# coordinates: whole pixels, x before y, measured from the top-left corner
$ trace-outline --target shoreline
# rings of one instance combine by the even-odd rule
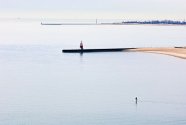
[[[121,25],[126,26],[136,26],[134,25],[139,26],[186,26],[186,24],[145,24],[131,23],[122,23],[124,24],[120,23],[45,23],[41,22],[41,25],[65,25],[63,26],[68,25],[80,25],[84,26],[88,25],[86,26],[90,25],[94,25],[103,26],[101,25],[105,26],[103,25],[108,25],[123,26]]]
[[[137,52],[142,52],[151,53],[160,54],[167,55],[183,59],[186,59],[186,47],[173,47],[175,48],[171,47],[173,48],[169,47],[162,47],[160,48],[143,48],[131,49],[128,51]]]

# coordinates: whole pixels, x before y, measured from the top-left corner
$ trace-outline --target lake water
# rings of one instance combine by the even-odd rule
[[[186,119],[186,60],[164,55],[146,53],[130,52],[100,53],[68,54],[61,53],[61,49],[74,48],[78,48],[81,40],[83,40],[85,48],[127,47],[159,47],[186,46],[186,27],[182,26],[41,26],[39,21],[2,21],[0,25],[0,125],[63,125],[125,125],[186,125]],[[135,97],[138,97],[138,104],[135,103]]]

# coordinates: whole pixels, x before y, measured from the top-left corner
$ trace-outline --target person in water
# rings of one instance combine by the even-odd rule
[[[136,96],[135,101],[137,105],[138,102],[138,98]]]
[[[82,51],[83,49],[83,44],[81,40],[80,47]]]

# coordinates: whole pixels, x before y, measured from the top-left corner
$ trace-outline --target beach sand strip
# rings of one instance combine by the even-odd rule
[[[186,48],[185,47],[177,48],[167,48],[163,47],[161,48],[142,48],[132,49],[129,51],[138,52],[143,52],[154,53],[167,55],[176,57],[184,59],[186,59]]]

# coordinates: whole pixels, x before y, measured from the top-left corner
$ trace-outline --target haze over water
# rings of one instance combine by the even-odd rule
[[[185,98],[186,94],[185,90],[186,86],[185,82],[186,64],[186,60],[168,56],[156,54],[130,52],[102,53],[66,54],[61,52],[62,49],[79,48],[80,41],[83,40],[85,48],[102,48],[125,47],[161,47],[186,46],[186,30],[185,26],[145,26],[141,25],[131,26],[123,25],[125,26],[44,26],[40,25],[40,21],[27,21],[17,20],[15,21],[1,22],[0,27],[0,99],[0,125],[38,125],[42,124],[51,125],[59,125],[63,124],[68,125],[124,125],[122,124],[137,125],[141,124],[148,125],[182,125],[186,124],[186,102]],[[139,99],[138,104],[135,103],[135,96]]]

